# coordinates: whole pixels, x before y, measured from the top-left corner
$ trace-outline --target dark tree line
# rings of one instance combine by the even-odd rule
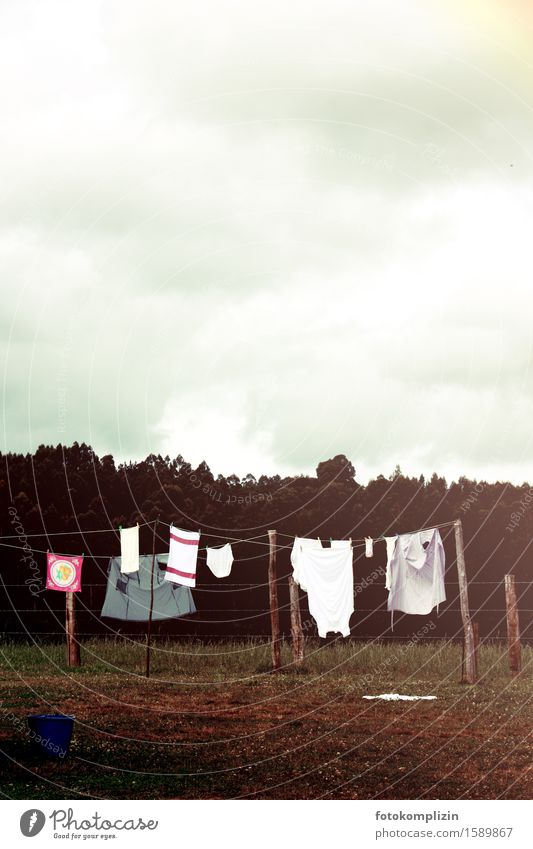
[[[16,538],[1,540],[2,620],[5,631],[23,635],[25,630],[46,635],[59,630],[62,600],[59,593],[37,592],[31,576],[45,573],[45,550],[85,554],[82,627],[89,633],[110,629],[98,617],[106,581],[106,555],[119,554],[117,527],[156,520],[203,532],[202,544],[218,545],[230,537],[258,539],[234,545],[235,563],[230,578],[218,583],[199,560],[200,585],[194,594],[199,613],[192,620],[160,624],[161,633],[242,635],[268,633],[266,577],[266,529],[275,527],[280,535],[279,570],[284,583],[289,570],[290,535],[313,535],[323,539],[388,535],[463,519],[471,605],[485,636],[504,634],[502,575],[514,571],[520,588],[523,631],[530,629],[533,597],[527,583],[531,578],[533,515],[533,491],[529,484],[490,483],[462,478],[452,484],[435,474],[430,478],[405,476],[399,469],[361,485],[351,462],[342,454],[318,464],[315,476],[214,476],[205,462],[194,468],[180,455],[176,459],[152,454],[142,461],[116,464],[111,454],[100,457],[89,446],[75,443],[71,446],[40,446],[34,454],[3,454],[0,466],[0,535]],[[353,633],[360,636],[390,634],[382,579],[373,579],[357,597]],[[434,636],[452,636],[459,629],[455,581],[453,531],[442,529],[447,557],[448,605],[436,621]],[[355,552],[355,581],[363,582],[385,563],[385,545],[377,544],[371,560]],[[417,617],[401,617],[395,635],[408,635],[421,626]],[[141,528],[141,550],[152,551],[152,530]],[[161,524],[156,550],[168,551],[168,530]],[[53,534],[108,529],[110,533],[58,536]],[[289,626],[284,612],[283,627]]]

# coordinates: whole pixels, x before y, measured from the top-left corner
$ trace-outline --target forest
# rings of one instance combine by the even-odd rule
[[[182,619],[157,623],[157,634],[204,638],[268,636],[267,529],[277,529],[282,627],[289,633],[287,577],[290,572],[289,556],[293,536],[359,539],[404,533],[461,519],[463,524],[471,610],[483,640],[505,637],[503,575],[513,572],[516,577],[523,637],[532,638],[531,544],[533,524],[533,490],[529,483],[487,482],[461,478],[451,483],[434,473],[430,478],[405,476],[399,467],[364,484],[358,483],[356,466],[343,454],[318,462],[315,476],[214,476],[205,461],[195,468],[180,455],[174,458],[151,455],[141,461],[116,464],[111,454],[99,457],[89,445],[75,443],[70,446],[41,446],[32,454],[4,453],[0,467],[1,624],[5,639],[56,639],[62,632],[64,601],[62,594],[44,589],[47,550],[65,554],[84,554],[83,589],[78,602],[80,635],[142,634],[144,627],[100,619],[109,557],[120,553],[118,527],[140,522],[142,554],[153,551],[153,526],[143,524],[159,520],[155,544],[158,553],[168,552],[168,524],[202,531],[201,548],[232,542],[235,561],[230,577],[217,581],[205,566],[205,550],[199,551],[198,586],[193,592],[198,613]],[[352,636],[359,638],[408,638],[424,624],[416,617],[396,616],[392,631],[384,586],[385,544],[377,541],[372,559],[365,558],[363,548],[354,548],[356,611],[352,619]],[[431,620],[431,637],[457,639],[461,634],[453,527],[441,528],[447,559],[447,603]],[[317,635],[302,592],[302,615],[307,636]]]

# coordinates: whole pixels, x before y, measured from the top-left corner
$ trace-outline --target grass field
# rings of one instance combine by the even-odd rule
[[[132,642],[95,640],[83,643],[81,668],[66,668],[63,646],[0,645],[1,685],[0,730],[2,757],[0,790],[4,797],[33,799],[120,798],[414,798],[437,799],[480,798],[531,798],[533,789],[532,730],[532,648],[523,649],[523,672],[514,680],[508,671],[502,646],[483,646],[480,651],[480,682],[473,688],[460,683],[461,647],[436,641],[414,644],[370,644],[339,641],[324,647],[308,642],[304,668],[291,667],[289,646],[283,646],[283,672],[270,674],[270,646],[251,642],[205,644],[158,642],[153,651],[151,680],[144,679],[144,647]],[[24,726],[27,713],[73,713],[77,720],[70,755],[55,762],[40,759],[33,751]],[[436,701],[388,702],[363,700],[362,695],[388,692],[437,695]]]

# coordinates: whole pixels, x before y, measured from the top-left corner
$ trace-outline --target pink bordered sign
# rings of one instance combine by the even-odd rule
[[[47,555],[47,575],[46,588],[54,590],[70,592],[77,592],[81,591],[81,575],[83,560],[83,556],[68,556],[49,553]]]

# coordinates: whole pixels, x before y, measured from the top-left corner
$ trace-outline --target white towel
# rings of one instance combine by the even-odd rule
[[[139,525],[128,528],[121,528],[120,532],[121,550],[121,566],[120,568],[122,573],[130,573],[139,571]]]
[[[437,697],[433,695],[417,696],[401,695],[396,693],[389,693],[373,696],[366,695],[361,697],[368,700],[377,699],[390,701],[403,700],[407,701],[422,700],[433,700],[437,698]]]
[[[228,543],[220,548],[207,548],[206,554],[207,556],[207,565],[217,578],[223,578],[230,575],[233,562],[233,555],[231,545]]]
[[[351,540],[331,540],[330,545],[331,548],[340,549],[347,549],[351,548]]]
[[[373,557],[373,541],[371,537],[365,537],[365,555],[368,559],[369,558]]]
[[[200,533],[182,530],[173,526],[170,529],[170,544],[168,562],[166,569],[165,579],[184,586],[196,587],[196,567]]]

